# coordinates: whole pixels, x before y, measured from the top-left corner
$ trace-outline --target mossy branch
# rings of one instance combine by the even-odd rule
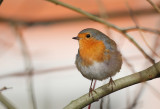
[[[116,80],[114,81],[116,85],[113,85],[113,89],[112,91],[112,86],[108,84],[106,84],[96,89],[95,88],[96,94],[94,91],[93,94],[93,98],[91,96],[90,98],[88,93],[77,99],[73,101],[65,107],[63,108],[66,109],[79,109],[83,108],[88,105],[94,102],[99,100],[99,99],[116,91],[118,91],[122,89],[133,85],[136,84],[147,81],[160,77],[160,62],[159,62],[154,65],[144,70],[133,74]],[[94,100],[92,99],[94,98]]]

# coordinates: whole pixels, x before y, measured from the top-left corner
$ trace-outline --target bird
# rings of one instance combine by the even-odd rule
[[[93,80],[99,80],[101,81],[110,77],[109,84],[115,84],[115,83],[112,78],[116,73],[120,71],[122,64],[122,57],[120,52],[118,51],[117,46],[114,40],[113,40],[106,35],[100,31],[96,29],[92,28],[88,28],[81,30],[76,37],[71,38],[79,41],[79,47],[75,62],[77,68],[84,77],[92,81],[91,82],[91,83],[89,91],[89,95],[93,93],[91,92],[95,90],[92,89],[92,84]],[[113,87],[112,88],[113,90]]]

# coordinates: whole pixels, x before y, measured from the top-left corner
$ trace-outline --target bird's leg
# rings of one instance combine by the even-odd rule
[[[91,83],[89,90],[89,98],[90,96],[91,94],[92,96],[92,90],[93,92],[92,86],[93,80],[92,78]]]
[[[96,91],[94,91],[96,84],[96,79],[93,86],[93,90],[96,94]]]
[[[91,94],[93,100],[95,99],[93,98],[92,94],[93,96],[92,92],[93,90],[96,94],[97,93],[94,89],[95,89],[96,81],[96,79],[93,86],[93,89],[92,87],[93,80],[92,78],[90,87],[89,92],[89,98]],[[88,107],[88,109],[91,109],[91,104],[89,104]]]
[[[96,79],[93,86],[93,89],[92,86],[93,80],[92,78],[90,87],[89,92],[89,98],[91,94],[92,96],[92,92],[93,90],[96,94],[96,91],[94,91],[96,83]]]
[[[114,81],[113,80],[111,76],[109,82],[109,87],[111,84],[112,88],[112,92],[113,90],[113,85],[117,86],[116,85]]]

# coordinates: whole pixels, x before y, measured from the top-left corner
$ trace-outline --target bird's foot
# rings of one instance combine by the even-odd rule
[[[91,88],[89,90],[89,98],[91,96],[93,101],[95,101],[94,97],[93,96],[93,92],[97,94],[97,92]]]
[[[93,96],[93,92],[95,92],[97,95],[97,93],[94,89],[90,88],[89,91],[89,97],[92,96]]]
[[[111,84],[112,88],[112,92],[113,90],[113,85],[115,85],[116,87],[116,85],[112,78],[110,77],[109,83],[109,87]]]

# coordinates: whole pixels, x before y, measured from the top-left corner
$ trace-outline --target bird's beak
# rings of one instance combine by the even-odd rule
[[[79,40],[79,37],[74,37],[71,39]]]

